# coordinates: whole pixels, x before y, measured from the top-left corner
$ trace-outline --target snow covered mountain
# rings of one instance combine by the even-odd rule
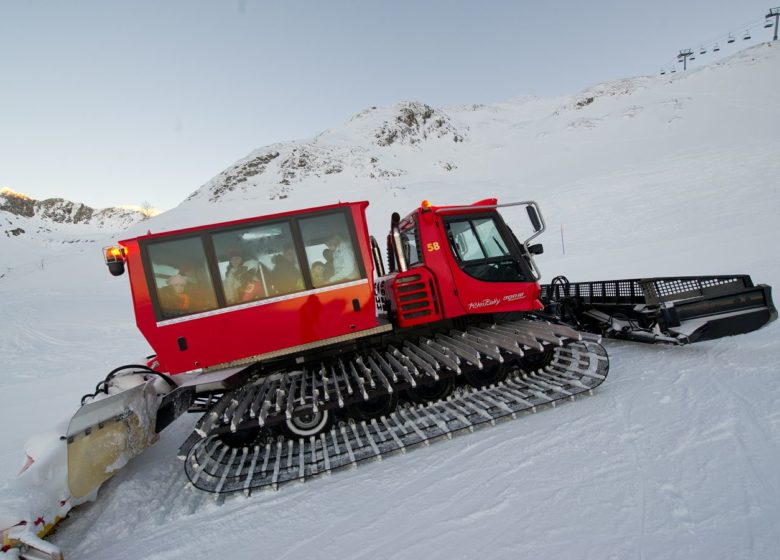
[[[126,467],[103,488],[96,504],[77,509],[52,538],[70,558],[119,560],[228,557],[492,559],[545,556],[560,558],[775,559],[780,541],[780,385],[777,374],[780,345],[777,322],[753,334],[677,348],[606,341],[611,361],[610,377],[593,395],[484,430],[299,485],[218,502],[188,487],[175,453],[196,419],[186,416],[164,432],[158,445]],[[666,275],[750,273],[756,281],[780,287],[780,224],[780,112],[780,45],[762,44],[688,73],[626,79],[557,98],[521,97],[497,104],[436,108],[413,102],[368,110],[315,138],[259,148],[203,185],[177,208],[128,229],[123,236],[346,200],[367,199],[371,233],[384,235],[391,211],[408,212],[425,197],[437,204],[466,203],[494,195],[503,201],[537,199],[548,225],[538,263],[547,280],[562,272],[574,280]],[[64,242],[45,266],[20,269],[0,280],[0,345],[5,374],[0,378],[0,484],[18,471],[25,439],[67,415],[109,370],[150,352],[135,328],[126,278],[110,278],[97,251],[82,252]],[[9,252],[1,244],[3,263],[22,263],[30,255]],[[506,213],[518,228],[526,219]],[[70,235],[51,232],[52,243]]]
[[[0,189],[0,248],[2,252],[0,263],[0,279],[12,271],[29,270],[39,268],[55,254],[62,254],[62,245],[69,245],[83,251],[85,247],[91,247],[142,220],[146,217],[143,209],[117,208],[94,209],[84,204],[58,198],[38,200],[5,187]]]
[[[46,224],[51,232],[57,225],[68,224],[89,226],[93,229],[103,229],[113,231],[119,231],[146,217],[142,209],[134,209],[114,207],[102,209],[94,209],[84,204],[70,201],[60,198],[37,200],[5,187],[0,190],[0,212],[5,213],[0,215],[11,226],[13,218],[9,214],[18,218],[37,219],[41,225]],[[24,235],[25,231],[13,231],[5,230],[6,235]]]

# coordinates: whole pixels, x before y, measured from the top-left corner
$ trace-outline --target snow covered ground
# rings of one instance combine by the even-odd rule
[[[184,417],[165,432],[159,444],[133,462],[102,488],[98,502],[76,509],[52,538],[70,559],[291,558],[504,558],[535,557],[611,559],[638,558],[774,559],[780,555],[780,327],[775,323],[757,333],[677,348],[606,341],[611,360],[610,377],[592,396],[324,478],[220,502],[189,487],[175,452],[196,418]],[[780,287],[780,186],[780,46],[763,44],[687,74],[629,79],[557,99],[520,98],[496,105],[445,109],[447,135],[430,134],[416,142],[378,146],[375,132],[393,120],[399,107],[374,109],[312,140],[271,148],[281,154],[268,162],[266,171],[209,200],[223,179],[215,178],[182,205],[119,236],[343,200],[368,199],[372,234],[384,235],[391,211],[408,212],[425,197],[437,204],[466,203],[492,195],[504,200],[538,200],[550,228],[542,238],[546,252],[537,261],[547,280],[562,272],[574,280],[667,275],[750,273],[756,281]],[[0,349],[5,371],[0,380],[0,480],[11,479],[21,465],[23,441],[72,411],[109,369],[150,353],[135,327],[126,280],[108,275],[94,241],[90,244],[26,245],[24,251],[3,249],[3,258],[39,263],[36,251],[46,251],[46,266],[18,267],[0,280]],[[282,167],[294,148],[324,158],[309,166]],[[565,236],[566,254],[561,251],[560,226]]]

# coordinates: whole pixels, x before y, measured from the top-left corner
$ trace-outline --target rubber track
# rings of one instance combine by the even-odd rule
[[[193,486],[208,492],[223,493],[243,491],[248,495],[253,490],[305,479],[393,453],[440,438],[492,424],[498,420],[529,412],[590,391],[602,383],[607,376],[609,364],[606,352],[600,344],[588,340],[555,347],[552,361],[541,370],[531,373],[516,371],[500,384],[482,389],[464,388],[445,400],[426,405],[402,404],[392,415],[369,422],[344,422],[319,436],[295,440],[282,437],[266,443],[242,448],[229,448],[215,435],[202,438],[195,432],[181,449],[189,449],[185,461],[185,471]]]
[[[470,327],[463,331],[452,330],[447,334],[440,333],[430,338],[423,337],[388,346],[384,349],[358,352],[293,371],[285,371],[269,375],[224,395],[196,424],[195,431],[200,437],[281,424],[308,407],[316,413],[320,409],[334,410],[394,392],[438,381],[442,377],[460,375],[464,369],[478,370],[494,366],[508,358],[529,356],[582,339],[583,334],[566,326],[534,320],[522,319]]]

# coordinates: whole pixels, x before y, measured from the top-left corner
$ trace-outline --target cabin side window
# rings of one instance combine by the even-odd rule
[[[314,288],[360,279],[362,274],[345,213],[339,212],[308,218],[300,218],[299,223],[306,256]]]
[[[400,233],[403,251],[407,266],[413,266],[422,262],[422,259],[418,235],[418,230],[416,220],[412,220],[407,226],[402,225]]]
[[[195,237],[148,244],[148,252],[161,319],[166,319],[216,309],[218,304],[201,237]]]
[[[256,226],[213,234],[212,238],[226,303],[232,305],[298,292],[305,288],[300,262],[296,251],[289,222],[282,222]]]

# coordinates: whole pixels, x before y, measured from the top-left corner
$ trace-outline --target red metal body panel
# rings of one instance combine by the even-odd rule
[[[225,364],[263,354],[374,328],[377,324],[374,296],[373,266],[365,217],[366,202],[340,204],[194,228],[144,236],[119,242],[127,249],[127,262],[137,323],[138,327],[156,353],[160,370],[173,374]],[[355,226],[357,243],[356,252],[364,267],[366,278],[349,282],[166,320],[160,320],[155,315],[142,257],[142,245],[145,240],[158,239],[240,225],[251,225],[259,219],[268,220],[291,216],[295,217],[337,208],[348,208]],[[186,347],[181,349],[183,337]]]
[[[443,317],[436,293],[435,279],[431,272],[423,266],[416,266],[407,271],[396,274],[389,285],[389,291],[393,300],[393,308],[398,326],[402,328],[438,321]]]
[[[473,204],[469,210],[448,211],[446,206],[419,208],[404,220],[416,216],[425,268],[431,272],[437,284],[437,293],[444,318],[453,318],[468,314],[503,312],[515,312],[540,310],[544,307],[539,300],[540,288],[537,282],[487,282],[479,280],[467,274],[459,267],[446,236],[442,218],[447,215],[467,214],[481,211],[480,206],[493,205],[497,203],[496,199],[487,199]],[[496,213],[495,210],[488,209],[483,211]]]

